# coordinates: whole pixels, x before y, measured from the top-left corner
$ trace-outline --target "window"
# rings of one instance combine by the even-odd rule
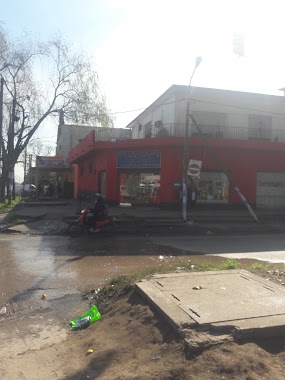
[[[89,165],[89,174],[92,174],[93,170],[93,162],[94,161],[90,160]]]
[[[193,115],[198,124],[201,128],[202,133],[208,135],[206,136],[215,137],[223,137],[223,135],[227,126],[227,122],[228,116],[226,113],[210,112],[199,111],[195,111],[194,110]],[[192,135],[199,134],[199,130],[198,132],[196,128],[193,124],[192,131]]]
[[[159,171],[151,172],[151,173],[136,171],[128,171],[120,173],[120,186],[119,190],[120,194],[120,202],[125,203],[125,202],[134,204],[155,205],[159,205],[160,201],[160,175]]]
[[[201,172],[199,181],[198,190],[199,188],[198,195],[198,201],[202,203],[204,202],[209,203],[213,202],[214,203],[227,203],[229,200],[229,181],[227,177],[224,173],[220,172]]]
[[[263,115],[249,115],[248,118],[248,139],[269,140],[271,140],[271,134],[272,118],[271,116]]]
[[[152,135],[152,123],[151,121],[149,122],[144,125],[145,133],[145,137],[151,137]]]

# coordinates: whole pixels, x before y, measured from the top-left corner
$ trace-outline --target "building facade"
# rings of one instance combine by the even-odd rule
[[[57,141],[56,156],[50,157],[37,156],[36,161],[36,170],[35,183],[38,189],[42,189],[47,185],[51,185],[54,190],[53,193],[67,198],[72,197],[77,193],[77,165],[71,165],[68,161],[68,155],[71,149],[75,147],[82,140],[92,131],[100,130],[99,135],[109,129],[84,125],[74,125],[64,124],[63,118],[61,118],[61,123],[58,127]],[[43,191],[38,191],[39,195],[43,194]]]
[[[249,202],[260,207],[285,207],[285,97],[204,88],[192,87],[190,95],[191,112],[192,116],[187,143],[190,159],[202,161],[202,169],[198,179],[189,177],[188,184],[192,199],[192,192],[200,203],[233,204],[241,203],[233,186],[237,185]],[[69,161],[78,166],[77,184],[79,190],[98,191],[104,194],[111,203],[128,202],[139,204],[164,205],[178,205],[181,201],[181,189],[183,165],[183,150],[185,142],[185,124],[188,87],[175,85],[170,88],[128,125],[124,137],[120,128],[108,142],[95,130],[70,151]]]

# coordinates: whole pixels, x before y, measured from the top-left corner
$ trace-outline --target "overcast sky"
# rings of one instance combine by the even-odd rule
[[[204,59],[195,74],[192,84],[198,86],[280,95],[278,89],[285,86],[284,20],[285,2],[277,0],[203,0],[39,0],[15,0],[11,2],[2,0],[0,18],[9,32],[16,36],[24,29],[44,38],[59,32],[77,46],[83,47],[93,58],[108,105],[113,113],[145,108],[173,84],[188,84],[197,55]],[[245,53],[243,58],[233,54],[232,44],[234,31],[244,36]],[[140,112],[116,113],[115,127],[124,127],[140,113]],[[50,131],[45,133],[47,142],[55,142],[56,128],[50,127]]]

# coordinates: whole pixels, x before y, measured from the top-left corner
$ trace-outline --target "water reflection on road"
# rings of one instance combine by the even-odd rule
[[[30,289],[48,289],[46,288],[73,290],[85,290],[98,287],[107,279],[117,274],[123,273],[128,274],[161,264],[166,261],[172,261],[174,265],[177,260],[185,259],[185,252],[155,245],[148,237],[117,237],[113,238],[101,236],[97,239],[93,236],[82,238],[73,239],[69,237],[49,236],[0,235],[0,275],[1,303],[8,301],[13,294]]]

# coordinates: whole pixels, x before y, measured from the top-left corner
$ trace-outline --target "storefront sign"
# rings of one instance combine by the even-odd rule
[[[37,156],[36,161],[36,166],[39,168],[61,168],[65,168],[69,167],[69,165],[67,161],[62,159],[58,159],[54,157],[41,156]]]
[[[117,160],[117,168],[125,169],[140,168],[160,168],[160,151],[122,151],[118,153]]]
[[[258,185],[259,187],[274,188],[284,188],[285,186],[285,182],[277,181],[258,181]]]
[[[192,158],[189,162],[189,164],[187,174],[194,177],[199,177],[201,169],[202,163],[202,161],[198,160],[192,160]]]

